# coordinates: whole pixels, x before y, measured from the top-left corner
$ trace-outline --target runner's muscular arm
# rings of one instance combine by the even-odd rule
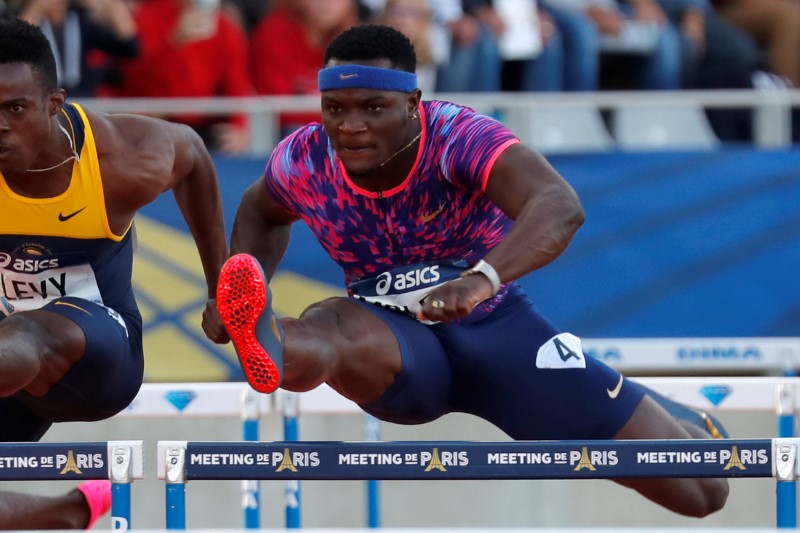
[[[555,260],[565,249],[584,220],[584,213],[575,191],[542,156],[521,144],[514,144],[505,150],[497,159],[490,173],[485,193],[514,223],[505,240],[493,248],[483,259],[496,270],[503,283],[512,281]],[[424,299],[422,313],[428,320],[449,321],[469,315],[476,305],[493,295],[491,281],[484,275],[472,275],[437,287]],[[432,304],[435,299],[446,303],[443,308],[434,308]]]
[[[151,202],[164,192],[171,189],[195,241],[204,271],[209,297],[214,298],[220,268],[229,254],[217,175],[211,158],[200,137],[189,127],[157,119],[133,115],[111,115],[92,113],[90,118],[97,137],[109,222],[117,235],[126,229],[138,210]]]
[[[487,195],[514,223],[505,240],[488,253],[484,259],[495,268],[502,282],[512,281],[548,264],[554,260],[566,249],[575,233],[584,222],[585,216],[577,195],[573,189],[542,156],[521,144],[517,144],[508,148],[497,160],[490,174],[486,189]]]
[[[258,259],[268,279],[272,277],[288,246],[291,225],[296,219],[291,218],[284,209],[277,204],[267,190],[262,177],[247,189],[244,193],[235,217],[231,240],[231,254],[248,253]],[[231,340],[215,306],[208,305],[203,314],[203,328],[209,338],[219,344],[225,344]]]
[[[263,177],[257,180],[244,194],[235,218],[231,242],[231,253],[249,253],[259,260],[267,277],[271,280],[288,246],[290,236],[291,224],[297,220],[275,201],[267,189]]]

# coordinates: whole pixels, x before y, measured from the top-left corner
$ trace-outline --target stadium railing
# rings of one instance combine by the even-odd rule
[[[753,90],[679,91],[605,91],[581,93],[442,93],[423,95],[423,99],[443,99],[472,107],[478,111],[496,116],[509,126],[524,141],[545,152],[549,149],[560,151],[567,150],[571,147],[569,124],[550,141],[538,146],[533,131],[535,111],[587,111],[591,113],[607,112],[613,114],[618,110],[633,109],[670,110],[674,113],[661,114],[667,117],[682,111],[736,109],[753,111],[753,145],[762,148],[788,147],[792,141],[792,109],[800,106],[800,90]],[[317,111],[321,107],[317,96],[264,96],[241,98],[82,99],[75,100],[97,110],[109,112],[126,112],[162,116],[184,114],[224,115],[234,113],[245,113],[250,117],[251,153],[261,155],[271,150],[280,139],[278,114],[289,111]],[[660,137],[652,143],[652,147],[680,147],[670,135],[671,129],[666,123]],[[598,143],[596,149],[610,149],[619,145],[612,143]]]

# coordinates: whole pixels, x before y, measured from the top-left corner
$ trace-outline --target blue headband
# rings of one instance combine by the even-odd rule
[[[325,68],[319,71],[318,80],[320,92],[337,89],[352,88],[357,88],[404,92],[409,93],[417,89],[417,78],[416,74],[404,71],[370,66],[350,64]]]

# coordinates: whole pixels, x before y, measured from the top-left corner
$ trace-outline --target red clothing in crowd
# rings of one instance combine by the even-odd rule
[[[223,12],[218,15],[217,33],[208,39],[176,44],[173,39],[181,12],[180,0],[148,0],[140,4],[135,14],[141,46],[141,52],[138,58],[122,65],[122,97],[173,97],[250,96],[254,93],[248,69],[247,36]],[[204,125],[210,119],[183,116],[176,120],[195,126]],[[232,122],[242,126],[246,126],[246,115],[233,117]]]
[[[259,23],[251,34],[250,48],[251,70],[256,92],[262,95],[312,95],[319,94],[317,81],[318,71],[322,68],[325,50],[314,46],[308,40],[301,22],[286,8],[277,8],[268,13]],[[291,128],[311,122],[319,122],[321,117],[319,112],[311,113],[283,113],[280,118],[282,129]]]

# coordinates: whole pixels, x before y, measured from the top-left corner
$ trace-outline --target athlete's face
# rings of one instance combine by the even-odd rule
[[[64,92],[60,90],[46,90],[37,73],[28,63],[15,62],[0,64],[0,172],[8,175],[25,172],[32,166],[37,155],[46,147],[51,129],[51,117],[59,112],[64,102]]]
[[[332,144],[344,166],[351,176],[364,176],[374,171],[405,145],[413,136],[410,132],[412,127],[410,118],[415,112],[419,104],[419,90],[412,93],[355,88],[324,91],[321,98],[323,124]],[[359,63],[371,66],[390,68],[389,60]],[[347,63],[331,61],[327,66],[343,65]]]

